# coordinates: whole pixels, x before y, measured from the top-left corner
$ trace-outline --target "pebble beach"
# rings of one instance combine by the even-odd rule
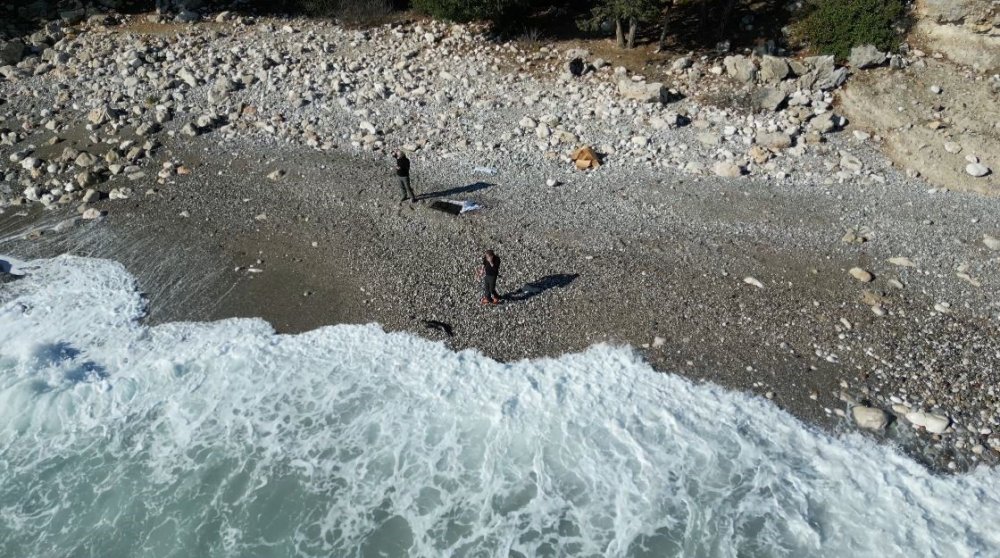
[[[3,176],[0,251],[25,260],[67,253],[120,260],[148,294],[150,323],[262,316],[283,334],[339,323],[378,323],[388,331],[407,331],[507,362],[581,351],[597,343],[632,346],[657,369],[763,396],[808,422],[836,432],[863,428],[939,471],[965,470],[1000,458],[1000,342],[996,271],[1000,255],[1000,199],[937,187],[890,162],[870,134],[858,133],[837,112],[831,91],[789,84],[783,111],[747,112],[707,101],[739,68],[737,62],[690,60],[675,66],[677,82],[654,88],[657,102],[625,96],[619,81],[650,82],[587,53],[591,70],[579,78],[564,73],[565,61],[585,54],[561,47],[497,41],[473,27],[406,21],[361,32],[317,21],[260,19],[224,14],[208,22],[183,25],[142,18],[120,21],[92,19],[73,29],[47,28],[52,43],[30,62],[7,66],[0,81]],[[498,307],[480,307],[474,271],[484,249],[494,249],[503,260],[499,289],[507,301]],[[399,146],[409,151],[418,203],[399,202],[388,151]],[[578,171],[568,155],[584,143],[603,155],[600,168]],[[433,208],[434,201],[474,202],[480,209],[456,216]]]

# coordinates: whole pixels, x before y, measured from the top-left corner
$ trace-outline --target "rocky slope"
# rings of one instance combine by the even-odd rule
[[[957,63],[971,67],[977,71],[1000,71],[1000,4],[991,0],[917,0],[915,12],[915,39],[928,49],[942,53],[949,59]]]
[[[979,0],[948,1],[924,0],[916,3],[914,29],[905,50],[911,60],[897,71],[878,69],[853,78],[839,96],[844,112],[861,127],[884,138],[886,150],[896,163],[940,188],[995,194],[1000,190],[1000,183],[990,168],[1000,151],[1000,64],[1000,10],[995,2]]]
[[[992,170],[1000,150],[1000,79],[994,79],[948,61],[927,57],[903,71],[875,70],[853,79],[839,94],[840,108],[862,128],[884,139],[884,147],[888,155],[913,176],[921,176],[937,188],[974,191],[994,195],[1000,192],[1000,180]]]

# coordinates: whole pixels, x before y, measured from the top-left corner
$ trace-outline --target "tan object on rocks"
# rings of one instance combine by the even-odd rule
[[[599,168],[601,164],[597,155],[592,148],[588,146],[584,146],[574,151],[571,157],[574,162],[578,170],[595,169]]]
[[[750,157],[756,164],[761,165],[767,162],[771,157],[771,152],[767,149],[759,145],[755,145],[750,148],[749,155]]]

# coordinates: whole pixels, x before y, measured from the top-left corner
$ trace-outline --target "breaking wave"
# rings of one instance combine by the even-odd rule
[[[500,364],[471,351],[456,353],[439,344],[369,326],[334,326],[294,336],[278,335],[264,321],[242,319],[148,327],[140,322],[145,308],[132,277],[115,262],[64,256],[19,265],[28,278],[0,286],[0,556],[188,557],[385,556],[986,556],[1000,553],[1000,484],[994,471],[983,469],[959,476],[935,476],[901,454],[856,435],[833,437],[806,426],[764,400],[655,372],[628,349],[603,346],[560,358]]]

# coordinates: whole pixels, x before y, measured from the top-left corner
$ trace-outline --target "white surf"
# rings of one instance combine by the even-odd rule
[[[1000,551],[1000,484],[995,471],[983,469],[959,476],[935,476],[891,449],[857,436],[832,437],[805,426],[764,400],[654,372],[628,349],[603,346],[555,359],[501,365],[470,351],[458,353],[409,335],[385,333],[375,326],[337,326],[293,336],[279,336],[258,319],[142,326],[143,303],[128,272],[111,261],[62,257],[23,264],[29,277],[0,288],[0,556],[188,557],[193,556],[996,556]]]

